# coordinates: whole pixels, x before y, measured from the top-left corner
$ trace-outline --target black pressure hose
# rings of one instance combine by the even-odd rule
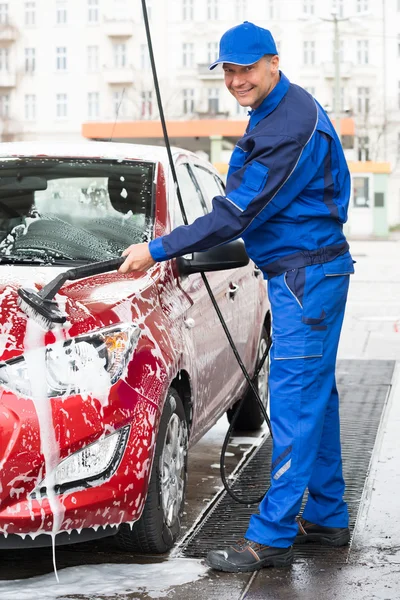
[[[158,107],[163,133],[166,148],[173,179],[184,224],[188,225],[186,213],[181,194],[171,150],[165,119],[154,56],[151,36],[147,11],[146,0],[141,0],[142,4],[143,17],[146,33],[150,59]],[[244,375],[247,382],[259,404],[270,433],[272,439],[273,437],[271,424],[266,409],[263,404],[254,382],[264,363],[267,358],[271,343],[270,339],[263,356],[257,366],[253,381],[250,376],[239,354],[214,295],[207,278],[202,271],[201,276],[212,303],[220,321],[236,359]],[[238,415],[245,398],[244,396],[239,403],[229,427],[222,447],[220,463],[221,478],[225,489],[232,498],[239,503],[247,505],[252,504],[258,504],[264,498],[265,493],[258,498],[252,499],[242,499],[235,494],[229,485],[225,473],[225,456],[227,447]]]

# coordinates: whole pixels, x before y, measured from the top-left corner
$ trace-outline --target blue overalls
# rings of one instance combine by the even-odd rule
[[[350,191],[350,177],[341,145],[329,118],[319,104],[303,89],[293,84],[281,73],[279,83],[256,110],[252,111],[246,133],[238,143],[231,157],[225,197],[218,196],[213,199],[213,211],[189,225],[177,228],[169,234],[150,242],[149,248],[154,260],[159,261],[220,245],[238,237],[243,238],[249,256],[263,272],[268,282],[268,292],[271,305],[273,345],[271,351],[270,380],[270,414],[274,439],[270,490],[260,505],[259,514],[252,515],[246,537],[251,540],[275,547],[289,547],[297,533],[296,519],[304,492],[308,486],[309,496],[303,516],[309,522],[331,527],[348,527],[347,507],[343,500],[344,487],[340,446],[338,396],[335,379],[335,362],[347,295],[350,274],[354,272],[353,263],[343,231],[343,224],[346,220]]]

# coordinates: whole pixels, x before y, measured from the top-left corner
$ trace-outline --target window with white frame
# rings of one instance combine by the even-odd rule
[[[183,67],[188,68],[193,68],[194,64],[194,44],[192,43],[183,43],[182,48],[182,63]]]
[[[313,15],[314,13],[315,5],[315,1],[313,0],[303,0],[303,13],[306,14]]]
[[[8,10],[9,8],[8,3],[0,3],[0,24],[8,24],[9,22],[9,15]]]
[[[400,81],[398,81],[398,107],[400,110]]]
[[[126,43],[114,43],[113,46],[114,68],[125,68],[127,64],[127,52]]]
[[[125,117],[126,113],[125,109],[126,105],[124,101],[125,92],[125,88],[121,90],[117,90],[113,92],[113,112],[115,119],[122,117]]]
[[[151,66],[150,61],[149,50],[147,44],[141,44],[140,49],[140,58],[141,70],[149,70]]]
[[[8,118],[10,113],[10,98],[9,94],[0,94],[0,117],[4,118]]]
[[[303,61],[304,65],[314,65],[315,63],[315,41],[304,41],[303,44]]]
[[[398,132],[397,141],[397,156],[400,160],[400,132]]]
[[[8,72],[9,70],[9,49],[3,47],[2,49],[0,46],[0,71],[3,72]]]
[[[335,12],[337,17],[339,18],[343,18],[344,14],[344,0],[332,0],[332,12]]]
[[[207,0],[207,19],[210,20],[218,20],[219,11],[218,8],[218,0]]]
[[[356,6],[356,10],[358,13],[363,12],[367,12],[369,9],[369,0],[357,0]]]
[[[397,37],[398,43],[397,41],[398,53],[398,57],[400,57],[400,35],[399,33]]]
[[[209,42],[207,45],[207,51],[208,63],[210,64],[217,60],[219,55],[219,46],[218,42]]]
[[[358,160],[361,161],[366,161],[370,160],[369,136],[361,136],[359,137],[358,138]]]
[[[370,204],[369,203],[369,178],[367,177],[358,176],[352,178],[353,190],[353,206],[356,208],[368,208]]]
[[[365,86],[357,88],[357,108],[359,114],[368,114],[370,106],[370,88]]]
[[[340,90],[340,111],[344,111],[345,101],[345,92],[344,87],[341,87]],[[332,104],[333,110],[335,110],[336,104],[336,90],[334,86],[332,93]]]
[[[304,89],[310,94],[311,94],[314,98],[316,94],[315,93],[315,87],[313,86],[305,86]]]
[[[63,71],[67,69],[67,48],[65,47],[57,47],[56,50],[56,67],[57,71]]]
[[[267,12],[269,20],[270,19],[274,19],[277,17],[276,10],[277,7],[276,6],[275,0],[268,0],[267,8],[268,14]]]
[[[67,22],[67,0],[57,0],[56,9],[56,23],[59,24],[66,24]]]
[[[25,73],[34,73],[36,69],[36,52],[35,48],[30,47],[26,47],[24,53],[25,57],[24,55],[25,61],[24,63],[25,67]]]
[[[209,88],[208,91],[208,111],[209,113],[214,115],[218,113],[219,111],[219,104],[220,92],[219,88]]]
[[[88,22],[91,23],[98,23],[99,21],[99,0],[87,0],[88,2]]]
[[[240,22],[244,20],[245,20],[246,15],[247,11],[247,0],[235,0],[235,20]]]
[[[90,72],[94,72],[98,71],[99,67],[99,47],[96,45],[89,45],[91,46],[87,46],[87,70]]]
[[[194,110],[194,89],[183,89],[182,93],[183,101],[183,114],[188,115],[189,115],[193,114]]]
[[[144,119],[150,119],[152,116],[153,110],[152,95],[152,91],[142,91],[141,94],[141,118]]]
[[[36,95],[34,94],[25,94],[24,102],[25,114],[25,120],[35,120],[36,118]]]
[[[369,63],[369,40],[357,40],[357,63],[360,65],[365,65]]]
[[[194,17],[194,11],[193,0],[182,0],[182,17],[183,21],[193,21]]]
[[[67,94],[65,93],[60,93],[56,94],[56,114],[57,118],[66,118],[67,116]]]
[[[24,24],[30,26],[35,25],[36,19],[36,2],[33,0],[29,0],[25,2],[25,11]]]
[[[89,119],[98,118],[99,116],[99,92],[89,92],[88,95],[88,117]]]

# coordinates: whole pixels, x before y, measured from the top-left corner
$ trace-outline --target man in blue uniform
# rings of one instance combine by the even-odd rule
[[[119,271],[144,270],[156,262],[209,248],[242,236],[248,255],[265,274],[272,311],[273,331],[270,372],[270,413],[274,439],[270,489],[260,505],[258,514],[252,515],[245,537],[230,547],[211,551],[206,560],[215,569],[233,572],[253,571],[265,566],[284,566],[292,563],[292,544],[312,541],[339,546],[349,542],[348,513],[343,497],[344,489],[340,443],[338,394],[335,379],[335,361],[353,263],[343,231],[350,195],[350,177],[341,145],[329,118],[313,97],[300,87],[291,83],[279,69],[279,58],[271,32],[247,22],[227,31],[220,40],[220,57],[209,69],[222,62],[227,87],[241,105],[252,107],[247,130],[232,154],[227,180],[226,195],[214,197],[212,212],[149,243],[128,247],[123,254],[127,257]],[[296,519],[306,487],[310,494],[301,519]]]

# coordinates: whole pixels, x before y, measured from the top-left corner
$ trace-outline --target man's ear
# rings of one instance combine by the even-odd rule
[[[279,72],[279,57],[278,55],[274,55],[271,59],[270,63],[271,67],[271,71],[274,75],[275,74]]]

